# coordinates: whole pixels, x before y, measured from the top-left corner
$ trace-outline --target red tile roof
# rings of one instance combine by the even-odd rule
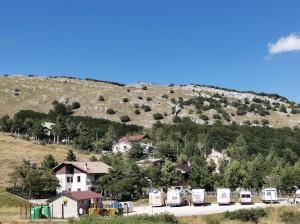
[[[131,136],[125,136],[119,139],[118,142],[120,143],[125,142],[129,142],[140,141],[146,136],[144,135],[135,135]]]
[[[74,191],[72,192],[63,192],[63,195],[67,197],[69,197],[77,201],[82,200],[91,199],[100,198],[103,196],[100,194],[96,193],[92,191]]]

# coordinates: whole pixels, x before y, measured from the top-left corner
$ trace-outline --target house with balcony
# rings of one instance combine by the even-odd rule
[[[71,162],[67,161],[57,165],[54,169],[55,174],[59,181],[60,186],[57,190],[57,194],[65,191],[69,192],[72,191],[95,191],[96,187],[98,186],[97,179],[102,176],[108,174],[111,167],[106,164],[102,162]]]

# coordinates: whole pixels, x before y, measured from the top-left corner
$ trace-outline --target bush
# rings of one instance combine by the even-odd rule
[[[133,112],[138,115],[140,114],[140,110],[137,109]]]
[[[243,222],[253,222],[257,223],[259,219],[259,218],[267,216],[267,213],[265,209],[261,208],[254,208],[252,209],[242,209],[235,211],[230,212],[228,211],[224,213],[225,218],[227,218],[231,220],[240,220]]]
[[[143,100],[143,97],[139,96],[138,97],[139,100]]]
[[[172,88],[170,91],[171,94],[174,94],[175,92]]]
[[[81,107],[79,106],[81,106],[79,102],[76,102],[72,103],[72,107],[71,108],[73,109],[77,109]]]
[[[147,90],[148,89],[147,86],[142,86],[142,90]]]
[[[180,123],[182,121],[180,117],[176,116],[174,116],[173,119],[172,119],[174,123]]]
[[[218,114],[213,114],[213,119],[222,119],[220,115]]]
[[[156,120],[160,120],[164,118],[162,114],[158,113],[154,113],[156,114],[153,114],[153,118]]]
[[[109,114],[115,114],[116,112],[114,109],[110,108],[105,111]]]
[[[151,111],[151,107],[148,105],[143,105],[142,108],[144,111],[144,112],[148,112]]]
[[[121,122],[126,123],[132,120],[130,118],[128,115],[125,115],[120,117]]]
[[[280,216],[282,222],[289,224],[298,224],[300,219],[300,218],[299,214],[293,211],[284,211]]]
[[[127,98],[123,98],[123,102],[125,103],[129,102],[129,99]]]
[[[152,101],[152,98],[151,97],[147,97],[146,100],[148,101]]]
[[[98,101],[105,101],[104,97],[101,95],[99,96],[98,97]]]
[[[163,94],[165,95],[162,95],[162,98],[168,99],[168,95],[167,94]]]
[[[199,118],[205,121],[209,120],[208,116],[207,116],[203,114],[202,114],[198,117],[201,117]]]
[[[134,108],[140,108],[140,107],[138,103],[135,103],[134,106]]]

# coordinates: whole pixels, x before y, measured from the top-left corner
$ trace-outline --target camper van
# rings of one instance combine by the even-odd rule
[[[153,190],[153,191],[149,193],[149,205],[152,206],[164,206],[165,204],[166,198],[166,194],[163,192],[159,190]]]
[[[239,200],[240,204],[252,204],[252,200],[251,193],[250,191],[241,191],[239,195]]]
[[[220,189],[217,189],[217,203],[220,205],[224,205],[228,204],[226,205],[230,204],[230,189],[224,188]]]
[[[172,206],[176,206],[185,205],[186,202],[185,201],[183,197],[184,196],[182,191],[176,190],[171,190],[167,192],[167,205]]]
[[[277,194],[277,189],[275,188],[264,188],[262,189],[261,198],[263,203],[276,203],[278,201]]]
[[[205,200],[206,196],[205,189],[193,189],[192,192],[192,201],[193,205],[203,205],[205,204]]]
[[[296,190],[295,195],[295,204],[300,204],[300,190]]]

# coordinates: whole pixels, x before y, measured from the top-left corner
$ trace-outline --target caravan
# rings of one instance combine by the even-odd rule
[[[184,201],[184,196],[182,191],[176,190],[171,190],[167,192],[167,205],[172,206],[176,206],[185,205],[186,203],[185,199]]]
[[[294,199],[295,203],[296,204],[300,204],[300,190],[296,190],[295,195],[295,201]]]
[[[192,192],[192,201],[193,205],[205,205],[205,200],[206,196],[205,189],[193,189]]]
[[[159,190],[153,190],[153,191],[149,193],[149,205],[152,206],[164,206],[165,204],[166,198],[166,194],[163,192]]]
[[[225,204],[229,205],[230,203],[230,189],[224,188],[220,189],[217,189],[217,202],[219,205],[223,205]]]
[[[275,188],[264,188],[262,189],[261,198],[263,203],[276,203],[278,201],[277,194],[277,189]]]
[[[239,200],[240,204],[252,204],[252,199],[251,192],[249,191],[241,191],[239,195]]]

